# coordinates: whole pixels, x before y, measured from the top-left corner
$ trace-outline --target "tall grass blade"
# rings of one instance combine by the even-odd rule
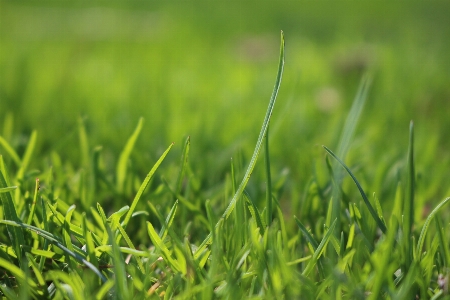
[[[222,216],[223,219],[227,219],[234,209],[236,205],[237,200],[241,197],[248,182],[251,176],[261,149],[262,144],[268,128],[271,117],[278,93],[281,82],[283,72],[284,68],[284,35],[281,30],[281,41],[279,61],[278,70],[274,88],[272,93],[268,107],[258,139],[250,162],[243,179],[240,184],[237,190],[225,211]],[[201,253],[207,245],[211,243],[211,235],[210,233],[202,243],[196,253]]]
[[[376,211],[371,204],[365,193],[356,178],[351,171],[345,164],[342,160],[337,157],[332,151],[325,146],[322,147],[332,156],[332,157],[336,159],[339,163],[347,172],[353,180],[357,187],[370,213],[383,233],[386,233],[387,229],[385,225],[378,215]]]
[[[416,255],[419,259],[420,260],[421,255],[423,246],[425,239],[426,234],[428,230],[430,223],[434,217],[439,211],[442,207],[450,201],[450,197],[448,197],[438,204],[434,210],[430,213],[425,222],[422,228],[422,230],[419,237],[417,247],[417,251]]]
[[[39,192],[39,180],[37,177],[36,181],[35,190],[32,204],[31,205],[30,213],[28,219],[27,224],[30,224],[30,226],[35,212],[36,204]]]
[[[177,195],[181,193],[183,177],[186,171],[188,161],[190,145],[190,137],[188,136],[186,140],[183,148],[181,160],[180,165],[181,163],[180,171],[178,175],[175,191]]]
[[[112,246],[112,255],[114,274],[115,286],[116,290],[114,292],[115,299],[130,299],[129,290],[127,284],[127,274],[125,270],[125,262],[119,248],[117,243],[115,243],[114,239],[114,235],[111,229],[107,225],[107,230],[109,238],[109,241]]]
[[[22,179],[28,166],[35,147],[37,138],[37,132],[35,129],[32,133],[23,157],[22,160],[21,166],[17,173],[16,178],[18,181]]]
[[[122,193],[124,189],[124,185],[127,172],[127,166],[128,160],[143,126],[144,119],[141,117],[136,128],[133,133],[128,140],[125,146],[120,155],[116,170],[117,184],[118,193]]]
[[[270,166],[269,147],[269,127],[268,125],[265,140],[265,150],[264,155],[265,159],[266,175],[266,202],[267,212],[266,210],[267,216],[267,227],[268,225],[269,227],[272,222],[273,210],[272,191],[271,174]]]
[[[412,121],[410,122],[409,143],[408,151],[407,168],[407,188],[406,192],[404,205],[403,210],[403,215],[404,219],[403,224],[403,228],[405,244],[405,266],[407,270],[412,261],[413,254],[411,251],[412,247],[411,244],[411,240],[412,228],[414,224],[414,190],[415,186],[414,153],[414,125]]]

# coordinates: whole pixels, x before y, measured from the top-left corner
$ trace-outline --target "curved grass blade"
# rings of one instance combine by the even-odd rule
[[[224,213],[221,218],[223,219],[227,219],[234,209],[236,205],[236,203],[243,193],[246,186],[251,176],[261,149],[262,144],[268,128],[270,120],[276,100],[281,82],[283,72],[284,68],[284,61],[285,57],[284,50],[285,45],[284,42],[284,35],[281,30],[281,41],[279,61],[278,70],[274,88],[269,103],[263,123],[251,160],[245,174],[243,179],[240,184],[237,190]],[[202,253],[205,247],[210,244],[213,236],[209,234],[202,243],[198,249],[196,253]],[[193,256],[197,259],[196,255]]]
[[[365,193],[356,178],[351,171],[345,164],[342,160],[341,160],[329,149],[325,146],[322,147],[332,156],[332,157],[336,159],[347,172],[353,180],[357,187],[370,213],[383,233],[386,233],[387,229],[386,226],[377,214],[375,210],[369,201]]]
[[[172,143],[165,151],[158,160],[147,175],[140,187],[123,221],[122,226],[125,229],[142,195],[153,176],[156,171],[170,150],[174,144]]]
[[[125,146],[120,155],[116,171],[117,184],[118,192],[122,193],[124,188],[124,184],[126,176],[127,170],[127,163],[136,141],[138,137],[143,126],[144,119],[141,117],[136,128],[133,133],[128,140]]]
[[[281,31],[281,42],[279,62],[278,71],[274,88],[264,120],[252,157],[243,179],[231,201],[222,216],[226,220],[233,210],[235,206],[237,201],[242,194],[251,176],[261,149],[262,144],[267,131],[274,106],[278,93],[281,82],[283,72],[284,68],[284,35]]]
[[[418,241],[416,256],[420,259],[423,246],[425,239],[426,234],[431,221],[441,208],[450,201],[450,197],[448,197],[438,204],[434,210],[430,213],[425,222],[422,228],[421,234],[420,235]]]
[[[47,240],[48,240],[67,254],[86,265],[90,269],[97,275],[99,276],[102,282],[106,282],[107,278],[91,263],[79,254],[73,251],[71,251],[60,242],[55,236],[48,232],[37,227],[23,223],[7,220],[0,220],[0,224],[10,225],[11,226],[24,228],[34,232],[40,235]]]

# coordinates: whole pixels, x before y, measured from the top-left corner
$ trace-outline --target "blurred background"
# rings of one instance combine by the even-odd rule
[[[283,80],[271,123],[271,160],[275,181],[289,173],[289,185],[303,187],[313,171],[315,162],[323,163],[325,155],[322,144],[335,148],[344,122],[363,74],[369,72],[373,77],[370,93],[349,152],[348,161],[374,167],[361,171],[361,182],[371,182],[371,190],[382,190],[404,160],[407,151],[409,121],[414,120],[416,126],[417,170],[427,188],[426,198],[443,197],[450,187],[441,184],[449,176],[450,84],[450,1],[416,2],[348,2],[298,1],[180,2],[168,1],[159,3],[135,2],[21,2],[0,1],[0,134],[22,155],[32,129],[39,131],[35,157],[48,157],[52,151],[58,152],[62,159],[76,166],[81,159],[78,132],[78,122],[85,122],[90,149],[102,144],[105,157],[105,168],[114,170],[118,155],[142,116],[146,121],[131,158],[137,169],[145,175],[168,144],[175,142],[174,150],[167,158],[178,169],[182,146],[187,136],[191,137],[191,168],[205,186],[221,182],[228,171],[230,157],[240,157],[240,171],[246,166],[254,148],[276,77],[281,30],[285,31],[286,62]],[[39,168],[49,163],[34,159],[35,168]],[[264,172],[260,173],[258,182],[264,184]]]

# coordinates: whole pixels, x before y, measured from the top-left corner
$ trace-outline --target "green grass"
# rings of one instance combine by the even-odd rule
[[[158,7],[111,4],[104,11],[94,6],[25,3],[18,5],[4,2],[0,14],[0,97],[0,296],[10,299],[217,299],[450,299],[448,288],[450,256],[449,172],[448,109],[448,28],[445,3],[423,6],[334,4],[324,3],[299,7],[293,4],[263,5],[257,10],[251,3],[227,7],[226,13],[207,3],[201,11],[188,4],[166,4]],[[85,31],[79,18],[103,20],[108,26]],[[280,27],[286,30],[286,47],[282,33],[277,70],[275,45]]]

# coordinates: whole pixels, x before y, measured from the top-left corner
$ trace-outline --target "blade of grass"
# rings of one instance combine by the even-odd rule
[[[153,176],[156,171],[174,144],[172,143],[165,151],[158,160],[147,175],[143,182],[142,183],[135,197],[134,198],[129,210],[128,211],[123,221],[122,225],[124,229],[125,229],[142,195]]]
[[[162,240],[161,239],[150,222],[147,222],[148,233],[152,242],[162,254],[174,271],[179,272],[180,272],[181,269],[177,261],[173,259],[169,250]]]
[[[313,268],[317,263],[321,255],[325,249],[325,247],[333,234],[337,222],[338,221],[334,220],[330,227],[329,227],[322,240],[315,251],[312,258],[309,262],[305,269],[302,273],[303,276],[307,276],[312,270]]]
[[[408,152],[407,187],[404,204],[403,211],[403,219],[404,217],[403,227],[405,247],[405,266],[407,271],[412,261],[413,254],[411,251],[412,247],[411,244],[411,240],[412,228],[414,224],[414,192],[415,184],[414,179],[415,175],[414,164],[414,125],[412,121],[410,122],[409,143]]]
[[[11,187],[0,188],[0,193],[4,193],[12,191],[16,189],[18,187],[16,186],[9,186]]]
[[[450,201],[450,197],[446,198],[442,201],[442,202],[438,204],[434,210],[430,213],[425,222],[423,226],[418,240],[416,256],[419,258],[420,261],[423,246],[425,239],[426,234],[428,230],[430,223],[434,217],[439,211],[442,207]]]
[[[272,93],[266,113],[260,133],[250,162],[243,179],[240,184],[237,190],[225,211],[222,216],[222,219],[227,219],[234,209],[236,205],[237,200],[241,197],[248,182],[251,176],[261,149],[262,144],[268,128],[271,117],[278,93],[281,82],[284,66],[284,35],[281,30],[281,41],[279,61],[278,70],[274,88]],[[201,253],[207,245],[211,243],[212,236],[210,233],[202,243],[196,253]]]
[[[183,176],[184,176],[187,166],[189,154],[190,144],[190,137],[188,136],[185,142],[182,152],[183,153],[181,158],[180,165],[181,165],[179,174],[178,175],[175,190],[176,195],[181,193]]]
[[[21,159],[20,158],[13,148],[9,144],[1,135],[0,138],[0,144],[9,155],[18,167],[20,167],[22,163]]]
[[[268,125],[265,140],[265,150],[264,155],[265,159],[266,175],[266,193],[267,221],[266,223],[268,227],[272,223],[273,209],[272,193],[271,172],[270,167],[269,146],[269,127]]]
[[[352,106],[348,115],[339,141],[337,155],[343,159],[346,157],[350,143],[356,129],[357,124],[361,114],[367,98],[367,96],[371,81],[371,76],[366,75],[362,79],[355,97]],[[341,199],[340,188],[342,175],[338,168],[335,167],[335,179],[336,184],[333,188],[332,197],[332,209],[331,218],[332,220],[336,219],[337,221],[335,236],[338,237],[341,230],[340,219],[340,214],[341,210],[340,205]]]
[[[128,160],[133,149],[136,141],[142,129],[143,125],[144,119],[141,117],[136,128],[133,133],[128,140],[125,146],[120,155],[116,171],[117,185],[116,185],[119,193],[122,193],[124,189],[124,185],[127,171],[127,166]]]
[[[444,262],[444,266],[448,268],[450,264],[450,251],[448,247],[449,244],[444,233],[443,227],[442,227],[440,219],[438,216],[435,216],[435,221],[438,233],[439,240],[439,244]]]
[[[37,177],[36,181],[35,190],[32,204],[31,205],[30,213],[28,219],[27,224],[31,224],[35,212],[36,204],[37,200],[39,191],[39,180]]]
[[[381,219],[379,217],[377,213],[371,204],[361,186],[351,171],[345,164],[342,160],[341,160],[329,149],[325,146],[322,147],[331,155],[331,156],[337,160],[340,164],[347,172],[353,180],[357,187],[369,211],[372,216],[383,233],[386,233],[387,229],[385,225]]]

